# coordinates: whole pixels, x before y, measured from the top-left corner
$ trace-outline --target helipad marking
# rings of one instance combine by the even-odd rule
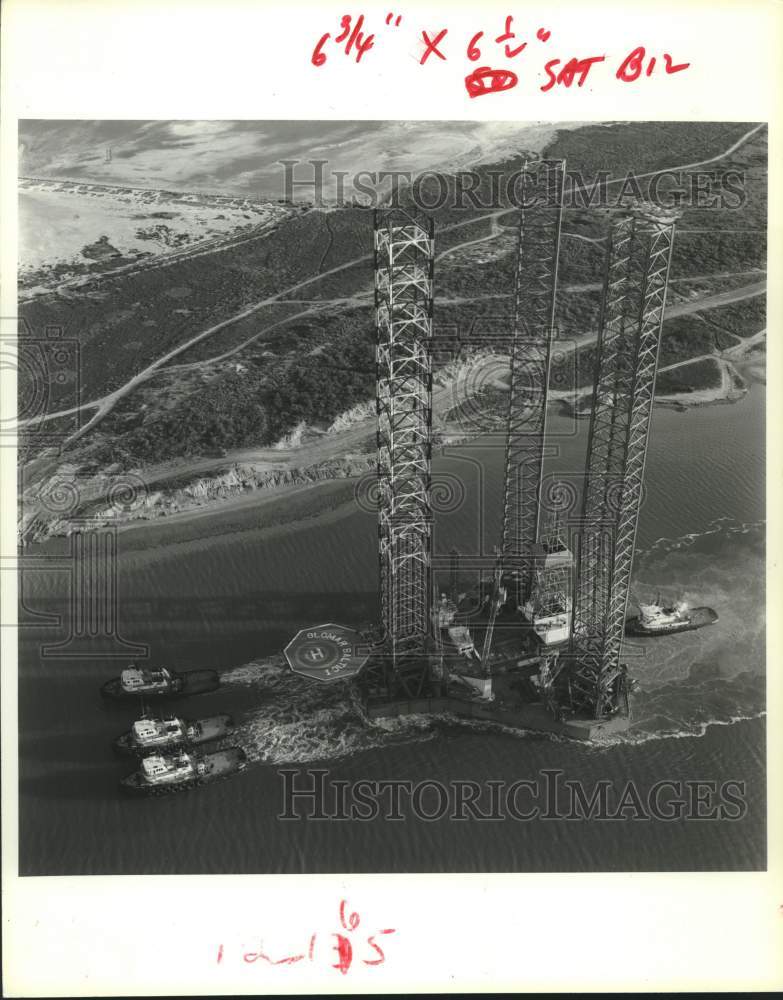
[[[369,656],[369,645],[359,632],[354,629],[332,623],[301,629],[285,648],[284,653],[292,671],[303,676],[323,682],[339,680],[354,676],[362,669]]]

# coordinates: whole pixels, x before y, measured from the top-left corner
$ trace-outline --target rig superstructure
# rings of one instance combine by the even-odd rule
[[[523,165],[525,205],[520,211],[511,327],[499,336],[510,361],[505,437],[502,531],[486,580],[469,615],[463,612],[456,593],[457,555],[451,554],[452,593],[437,595],[432,553],[432,357],[435,238],[433,221],[421,213],[392,209],[376,210],[374,229],[375,297],[377,333],[378,521],[382,623],[359,682],[370,717],[445,710],[588,739],[629,726],[631,682],[621,656],[664,309],[676,219],[646,205],[628,211],[610,224],[580,514],[566,520],[543,509],[542,497],[552,359],[558,340],[555,322],[565,162],[540,159]]]

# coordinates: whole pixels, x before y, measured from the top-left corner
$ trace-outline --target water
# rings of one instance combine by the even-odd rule
[[[40,643],[56,641],[63,629],[23,628],[20,661],[20,871],[25,874],[88,874],[379,871],[753,870],[765,866],[764,732],[764,391],[758,386],[740,403],[684,413],[655,410],[648,464],[648,490],[640,524],[633,590],[643,598],[657,592],[717,608],[718,625],[676,637],[639,641],[626,652],[639,685],[631,733],[600,749],[447,718],[413,718],[369,727],[343,686],[317,687],[281,668],[274,655],[298,628],[316,621],[367,622],[378,615],[375,519],[352,503],[352,484],[334,482],[282,502],[135,527],[120,532],[120,630],[124,640],[149,643],[152,660],[179,668],[214,666],[224,672],[220,691],[179,705],[188,716],[232,711],[252,766],[240,776],[192,793],[154,800],[125,801],[115,785],[129,765],[112,758],[108,744],[132,720],[132,711],[102,706],[97,686],[118,671],[122,660],[54,660],[40,657]],[[276,770],[282,766],[329,767],[331,779],[535,780],[548,767],[588,786],[606,777],[619,789],[632,776],[644,794],[656,780],[744,781],[747,814],[737,821],[583,821],[423,822],[409,812],[404,822],[282,821],[282,782]],[[465,501],[438,518],[435,552],[446,556],[455,543],[465,552],[489,551],[498,526],[501,454],[485,445],[438,459],[435,479],[455,489],[453,476],[465,482]],[[28,573],[24,589],[27,612],[65,611],[66,575]],[[586,427],[556,419],[558,452],[549,466],[558,475],[579,469]],[[68,549],[66,540],[55,540],[35,551],[55,555]]]

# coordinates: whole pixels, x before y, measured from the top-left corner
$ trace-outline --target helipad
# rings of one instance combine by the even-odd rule
[[[293,672],[323,682],[329,682],[347,679],[356,676],[367,661],[370,651],[369,643],[354,629],[330,623],[308,627],[300,631],[285,648],[284,653]]]

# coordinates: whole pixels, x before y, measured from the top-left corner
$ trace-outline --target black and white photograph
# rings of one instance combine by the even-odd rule
[[[18,498],[19,876],[270,875],[334,873],[586,873],[763,872],[767,869],[765,498],[768,123],[761,121],[482,121],[466,121],[22,118],[18,125]]]
[[[192,0],[5,0],[0,38],[0,742],[3,997],[53,997],[773,992],[783,985],[782,777],[781,564],[783,357],[775,331],[783,323],[780,6],[777,0],[663,4],[359,4]]]

